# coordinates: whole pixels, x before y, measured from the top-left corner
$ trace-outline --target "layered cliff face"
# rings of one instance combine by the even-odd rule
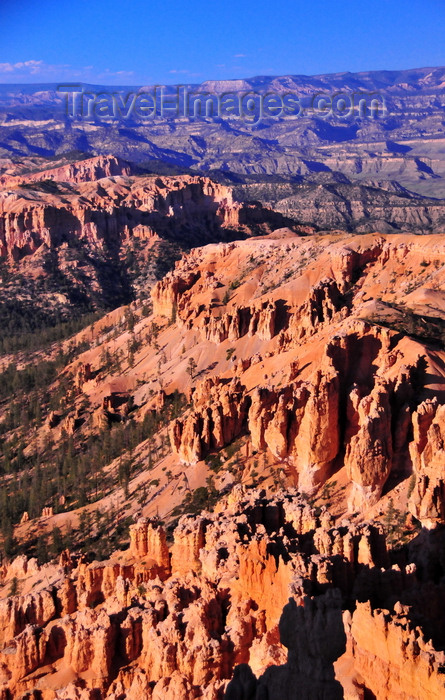
[[[115,307],[128,302],[138,295],[147,296],[150,286],[171,266],[182,250],[208,242],[233,239],[235,234],[250,235],[252,231],[269,231],[284,221],[284,217],[261,205],[249,206],[234,201],[231,188],[197,175],[159,176],[144,174],[143,170],[112,156],[98,156],[46,169],[16,168],[19,172],[0,176],[0,261],[4,274],[0,287],[4,292],[5,302],[13,306],[18,303],[32,313],[31,306],[45,316],[68,316],[69,310],[77,314],[93,308]]]
[[[143,518],[132,526],[130,550],[115,553],[109,561],[88,563],[65,552],[58,563],[42,567],[23,558],[2,569],[0,583],[4,594],[13,579],[24,589],[22,594],[3,598],[1,611],[0,692],[2,698],[19,697],[27,693],[43,700],[58,698],[168,698],[180,700],[236,698],[250,687],[250,697],[294,700],[298,697],[364,697],[372,691],[381,699],[414,697],[421,699],[439,698],[444,683],[440,672],[445,658],[414,624],[421,599],[427,589],[433,598],[440,591],[434,583],[416,575],[416,564],[408,558],[392,569],[382,529],[372,524],[357,526],[345,521],[335,528],[326,509],[319,514],[292,489],[267,499],[264,491],[246,490],[239,486],[221,503],[217,513],[183,517],[175,531],[169,553],[161,524]],[[424,624],[437,634],[442,624],[443,610],[438,620],[424,614]],[[394,603],[404,591],[410,590],[411,604]],[[356,695],[342,694],[355,687]],[[385,603],[391,607],[385,611],[378,607]]]
[[[28,183],[36,183],[51,180],[57,182],[66,182],[77,183],[94,181],[115,176],[127,176],[137,173],[137,168],[122,160],[112,155],[102,155],[43,169],[39,168],[34,172],[30,168],[15,166],[16,174],[4,174],[0,176],[0,184],[4,190]]]
[[[228,244],[195,251],[154,287],[152,293],[154,313],[172,318],[185,333],[199,334],[200,342],[226,349],[230,369],[221,375],[196,381],[191,392],[191,410],[170,426],[171,446],[184,464],[193,464],[246,434],[255,453],[268,452],[289,470],[300,490],[310,493],[344,466],[351,487],[348,498],[351,512],[377,503],[389,478],[401,479],[413,472],[416,483],[412,500],[419,504],[414,512],[424,523],[428,519],[420,514],[422,491],[428,491],[435,502],[443,502],[439,464],[443,462],[441,450],[441,408],[429,398],[424,405],[421,400],[443,382],[440,366],[441,308],[435,318],[437,335],[427,347],[418,342],[421,330],[412,329],[414,338],[404,337],[399,331],[416,320],[417,307],[423,311],[422,296],[433,298],[441,280],[443,252],[438,244],[430,250],[435,262],[426,258],[426,249],[412,241],[408,244],[380,237],[327,246],[322,238],[316,250],[313,243],[258,241],[256,255],[249,255],[253,244]],[[414,308],[399,307],[392,301],[396,295],[396,268],[400,267],[410,276],[416,267],[426,271],[431,265],[431,289],[419,282],[419,291],[412,293]],[[372,300],[377,288],[386,299]],[[433,507],[428,502],[424,509],[432,515]],[[283,266],[273,276],[272,265]],[[429,463],[435,480],[427,477]],[[264,347],[264,353],[246,349]]]
[[[397,158],[386,153],[375,159],[349,156],[345,153],[339,153],[337,159],[327,160],[333,169],[342,171],[352,181],[330,183],[326,186],[309,183],[297,189],[295,194],[274,202],[274,207],[280,212],[289,217],[323,229],[344,228],[362,233],[370,232],[378,229],[385,232],[398,231],[404,232],[409,231],[427,232],[442,231],[445,223],[445,212],[441,202],[432,198],[424,198],[406,190],[395,182],[385,182],[389,177],[393,180],[416,179],[416,175],[422,167],[421,163],[412,159],[407,163],[403,158]],[[370,179],[361,184],[354,181],[356,174],[354,167],[360,168],[360,177]],[[405,178],[401,171],[397,172],[399,166],[404,172]]]
[[[210,240],[225,227],[235,229],[239,227],[239,206],[233,202],[231,190],[208,179],[195,176],[162,177],[150,176],[127,176],[130,168],[113,158],[96,158],[60,168],[6,181],[1,196],[1,214],[0,223],[1,257],[17,260],[34,253],[42,246],[57,248],[64,242],[72,245],[81,241],[93,250],[110,250],[133,238],[147,240],[160,236],[176,236],[179,240],[186,228],[195,242],[201,236]]]

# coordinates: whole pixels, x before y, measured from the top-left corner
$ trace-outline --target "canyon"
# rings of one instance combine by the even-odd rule
[[[310,205],[320,212],[319,227],[303,218],[305,201],[288,188],[261,182],[224,182],[199,173],[155,173],[115,155],[43,161],[27,156],[0,172],[0,268],[3,298],[48,318],[67,318],[81,309],[101,312],[74,331],[4,350],[1,356],[0,409],[0,516],[2,555],[0,569],[0,699],[69,700],[164,700],[281,700],[346,698],[350,700],[440,700],[444,690],[445,644],[443,629],[445,498],[445,256],[441,232],[395,234],[390,226],[336,229],[317,199]],[[410,194],[393,184],[393,213],[400,204],[400,231],[412,216],[421,227],[440,229],[440,205],[430,201],[423,221]]]
[[[304,224],[324,229],[338,228],[365,233],[374,231],[431,232],[443,231],[444,123],[443,119],[445,68],[440,66],[396,71],[347,72],[312,76],[297,75],[259,76],[230,81],[213,81],[184,86],[191,93],[205,97],[250,92],[259,99],[269,94],[294,96],[301,106],[300,112],[277,117],[265,116],[260,120],[187,114],[157,115],[149,121],[133,113],[129,119],[103,119],[100,114],[68,116],[65,99],[55,84],[0,85],[0,119],[2,126],[0,145],[0,181],[11,176],[47,171],[49,163],[56,169],[66,169],[79,160],[113,155],[131,167],[161,175],[202,175],[234,187],[241,201],[275,202],[273,209]],[[116,86],[112,89],[119,95],[151,92],[149,86]],[[79,90],[91,94],[109,94],[109,86],[79,85]],[[339,98],[357,107],[341,111],[335,100]],[[326,99],[329,108],[318,108],[318,99]],[[100,172],[116,175],[121,173],[97,170],[92,179],[97,179]],[[165,87],[166,93],[175,96],[175,86]],[[373,98],[378,104],[377,113],[370,110]],[[357,109],[361,99],[365,101],[365,110]]]
[[[266,234],[193,248],[152,289],[149,315],[139,302],[114,310],[73,338],[81,350],[55,378],[51,394],[65,375],[69,382],[58,407],[26,435],[28,470],[38,457],[43,477],[51,482],[53,445],[68,439],[80,456],[86,439],[154,421],[154,431],[111,461],[105,473],[116,476],[127,458],[132,465],[127,481],[100,482],[87,470],[84,476],[88,497],[84,506],[60,484],[40,515],[28,511],[14,527],[14,537],[28,552],[6,560],[0,572],[2,629],[0,697],[67,698],[206,698],[210,700],[244,698],[441,698],[444,686],[443,577],[445,374],[443,277],[445,264],[441,235],[415,236],[296,233],[285,227]],[[32,543],[39,533],[67,532],[74,527],[74,541],[49,563],[38,563]],[[129,539],[96,560],[97,547],[123,517],[129,519]],[[111,507],[116,521],[95,537],[94,527]],[[87,513],[93,528],[87,549],[81,547]]]

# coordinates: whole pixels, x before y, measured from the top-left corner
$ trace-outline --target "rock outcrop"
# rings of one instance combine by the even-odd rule
[[[85,180],[85,173],[78,181],[72,172],[77,166],[67,166],[54,180],[65,175],[67,181],[77,182],[77,191],[59,193],[56,186],[49,192],[38,188],[38,183],[31,178],[28,189],[5,190],[1,193],[0,240],[0,257],[17,260],[33,254],[42,246],[51,249],[58,248],[65,242],[72,244],[81,241],[93,250],[107,251],[133,237],[152,238],[157,235],[178,235],[186,226],[208,239],[226,226],[236,228],[239,224],[239,205],[233,202],[231,190],[208,179],[196,176],[123,178],[122,174],[109,164],[92,164],[88,171],[96,178],[92,181]],[[80,162],[78,168],[81,173],[86,166]],[[133,212],[130,219],[126,214],[127,210]],[[104,174],[109,171],[112,176]]]
[[[348,639],[348,653],[353,656],[355,676],[361,679],[361,684],[379,698],[409,697],[438,699],[443,697],[444,685],[442,671],[445,661],[444,651],[436,651],[432,643],[425,640],[420,629],[413,626],[409,618],[410,610],[397,603],[392,614],[386,610],[373,610],[369,602],[359,603],[353,614],[345,613],[345,627]]]
[[[151,521],[146,518],[140,518],[137,523],[130,527],[130,553],[134,558],[139,559],[146,557],[154,562],[156,566],[159,570],[159,574],[164,577],[170,572],[170,558],[164,529],[155,521]]]
[[[176,451],[183,462],[188,464],[196,462],[210,451],[220,449],[229,443],[241,433],[245,426],[250,399],[245,395],[244,388],[236,378],[228,383],[223,383],[216,378],[203,381],[196,389],[193,395],[193,410],[184,420],[178,419],[170,426],[170,437],[172,448]]]
[[[411,511],[421,522],[425,526],[430,528],[445,522],[445,405],[438,405],[437,398],[421,403],[413,416],[413,435],[414,439],[410,444],[410,452],[414,466],[415,483],[410,501]]]
[[[59,166],[59,167],[42,170],[33,173],[28,172],[24,175],[6,176],[4,175],[0,177],[0,183],[4,188],[15,186],[19,186],[24,183],[40,182],[51,180],[55,182],[62,182],[79,183],[95,181],[104,178],[116,176],[128,176],[137,172],[137,168],[117,157],[110,155],[104,155],[102,156],[97,156]]]
[[[393,699],[395,691],[402,700],[410,700],[414,683],[418,700],[441,697],[444,657],[413,623],[428,588],[433,600],[440,600],[439,590],[427,579],[417,579],[414,561],[392,568],[381,527],[371,524],[357,526],[347,522],[336,526],[327,510],[316,511],[294,491],[280,492],[271,500],[264,491],[246,490],[238,485],[221,503],[217,513],[183,517],[174,532],[171,559],[162,527],[143,518],[131,527],[131,547],[105,562],[92,562],[64,553],[58,566],[50,564],[40,568],[23,557],[2,568],[0,586],[27,575],[35,582],[27,594],[1,599],[0,698],[16,697],[37,690],[43,700],[56,699],[176,698],[218,700],[242,697],[288,698],[343,697],[343,689],[356,688],[358,698],[370,691],[385,700]],[[423,624],[438,635],[444,611],[435,619],[423,607]],[[394,603],[383,612],[375,603],[394,600],[410,591],[411,605]]]
[[[372,376],[372,351],[378,353],[382,344],[390,342],[390,336],[364,326],[361,337],[355,329],[329,342],[319,368],[308,380],[293,380],[284,387],[257,387],[249,391],[236,376],[229,382],[217,378],[210,378],[198,383],[192,395],[192,410],[182,418],[175,421],[170,428],[171,446],[184,464],[194,464],[211,452],[222,448],[244,433],[248,434],[254,450],[263,451],[267,448],[274,457],[293,467],[297,486],[303,491],[310,492],[331,477],[341,457],[354,488],[350,498],[351,510],[359,509],[363,503],[372,504],[377,502],[391,473],[398,465],[399,454],[393,447],[407,448],[413,392],[412,382],[417,370],[417,363],[410,367],[403,366],[393,379]],[[362,364],[355,364],[357,356]]]

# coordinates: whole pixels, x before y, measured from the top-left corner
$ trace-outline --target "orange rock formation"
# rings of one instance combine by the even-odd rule
[[[346,522],[335,528],[326,509],[319,514],[294,492],[286,491],[271,499],[262,492],[235,488],[216,513],[196,518],[184,516],[173,535],[172,572],[163,527],[143,519],[132,526],[130,550],[116,554],[110,561],[88,563],[64,553],[59,564],[40,567],[23,557],[3,569],[1,582],[5,588],[14,576],[24,588],[23,593],[1,600],[0,698],[17,697],[30,692],[43,700],[58,698],[204,698],[208,700],[238,697],[247,687],[272,699],[322,696],[343,698],[343,688],[372,693],[383,699],[411,699],[414,681],[418,700],[442,697],[443,683],[441,672],[445,657],[415,624],[420,610],[418,602],[427,592],[439,601],[441,586],[416,575],[415,560],[392,568],[381,527],[372,524],[357,526]],[[437,638],[443,620],[430,618],[423,608],[424,622]],[[394,602],[410,591],[410,604]],[[386,611],[378,607],[384,601],[394,601]]]

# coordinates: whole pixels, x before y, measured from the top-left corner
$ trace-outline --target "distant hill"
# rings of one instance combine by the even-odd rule
[[[93,155],[113,154],[132,162],[158,161],[185,172],[191,170],[206,173],[217,171],[247,175],[279,175],[288,178],[313,172],[342,173],[353,180],[372,179],[395,181],[421,194],[437,197],[445,196],[444,182],[445,168],[445,67],[393,71],[375,71],[318,75],[258,76],[237,81],[207,81],[199,85],[187,85],[188,90],[199,94],[207,92],[220,96],[223,92],[292,93],[302,102],[301,116],[264,117],[253,124],[236,116],[231,118],[158,116],[145,121],[133,113],[130,119],[100,119],[97,114],[87,119],[70,119],[65,112],[65,100],[57,93],[57,84],[0,85],[0,159],[16,159],[25,156],[54,157],[74,150]],[[316,100],[337,96],[354,94],[367,93],[367,106],[373,92],[378,93],[375,99],[385,101],[386,111],[379,111],[376,118],[337,109],[324,111]],[[84,84],[84,91],[125,93],[151,90],[150,86],[101,86]],[[316,110],[310,109],[315,96]]]

